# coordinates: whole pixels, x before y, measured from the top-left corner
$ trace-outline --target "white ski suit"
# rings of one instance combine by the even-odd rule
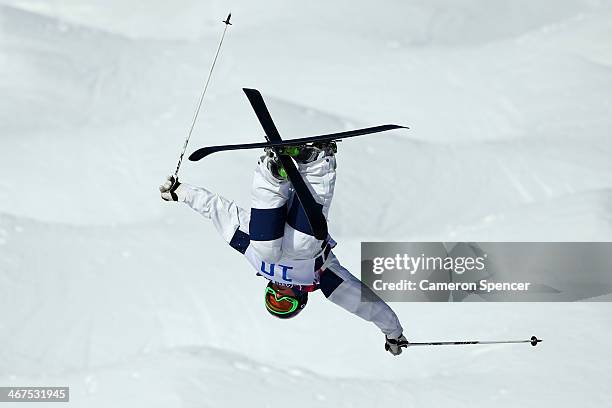
[[[252,192],[251,212],[239,207],[236,203],[202,188],[182,183],[175,191],[177,198],[205,217],[210,219],[222,237],[235,249],[242,253],[261,276],[281,284],[298,286],[302,290],[311,290],[321,289],[326,298],[350,312],[376,325],[387,337],[396,338],[402,334],[402,328],[396,315],[391,308],[358,279],[342,266],[331,250],[336,244],[331,237],[324,241],[317,240],[313,234],[303,209],[294,193],[290,182],[276,180],[268,170],[267,162],[271,158],[263,156],[254,173]],[[328,156],[306,164],[298,164],[298,169],[327,218],[334,191],[336,175],[336,162],[334,156]]]

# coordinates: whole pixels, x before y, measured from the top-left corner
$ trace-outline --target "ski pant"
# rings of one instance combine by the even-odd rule
[[[323,241],[317,240],[314,236],[303,208],[293,190],[290,182],[286,180],[280,181],[273,177],[268,168],[268,162],[272,158],[265,156],[260,159],[254,174],[251,195],[251,207],[249,227],[250,245],[265,262],[274,263],[282,257],[294,259],[311,259],[315,257],[321,252]],[[320,204],[323,214],[327,218],[334,191],[336,176],[336,161],[334,156],[327,156],[306,164],[297,164],[297,168],[308,186],[314,199]]]

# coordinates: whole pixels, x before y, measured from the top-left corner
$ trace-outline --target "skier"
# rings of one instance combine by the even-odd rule
[[[210,219],[222,237],[235,249],[243,254],[261,276],[269,280],[265,290],[265,306],[268,312],[278,318],[285,319],[295,317],[307,304],[309,292],[320,289],[326,298],[350,312],[376,325],[385,334],[385,349],[394,355],[399,355],[408,344],[397,316],[386,303],[341,265],[332,251],[336,243],[330,236],[325,240],[318,240],[314,237],[306,215],[295,194],[286,173],[273,149],[267,148],[255,169],[251,194],[252,199],[250,212],[239,207],[236,203],[202,188],[179,182],[174,176],[168,176],[164,184],[160,186],[161,198],[166,201],[182,201],[205,217]],[[302,177],[310,187],[311,192],[327,218],[334,191],[336,176],[336,142],[314,144],[281,148],[281,154],[292,156]]]

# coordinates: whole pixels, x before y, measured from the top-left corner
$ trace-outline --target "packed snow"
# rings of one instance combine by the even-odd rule
[[[229,9],[234,16],[187,153],[206,145],[261,141],[264,134],[240,88],[260,89],[285,139],[394,122],[411,128],[344,141],[339,146],[338,182],[330,216],[330,231],[339,243],[335,253],[358,276],[360,241],[612,241],[612,46],[612,1],[587,0],[439,0],[299,2],[271,1],[0,0],[0,163],[0,386],[67,385],[73,407],[129,407],[274,406],[288,403],[296,407],[448,406],[483,407],[598,407],[611,405],[612,317],[609,295],[597,302],[553,303],[393,303],[410,341],[523,339],[535,334],[545,341],[536,348],[520,345],[413,348],[396,358],[383,351],[384,338],[377,328],[341,310],[316,292],[299,318],[282,322],[267,315],[262,302],[264,282],[216,233],[212,225],[181,204],[161,202],[157,187],[173,170]],[[251,174],[260,151],[242,151],[216,154],[198,163],[183,162],[180,180],[210,188],[248,208]]]

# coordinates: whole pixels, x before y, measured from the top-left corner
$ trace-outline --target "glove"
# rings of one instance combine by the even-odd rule
[[[400,338],[392,339],[394,338],[385,337],[386,339],[385,346],[385,350],[396,356],[402,353],[402,348],[408,347],[409,343],[403,334],[398,337]]]
[[[163,184],[159,186],[159,189],[161,194],[161,198],[166,201],[178,201],[178,197],[175,191],[181,183],[173,176],[168,176],[166,180]]]

